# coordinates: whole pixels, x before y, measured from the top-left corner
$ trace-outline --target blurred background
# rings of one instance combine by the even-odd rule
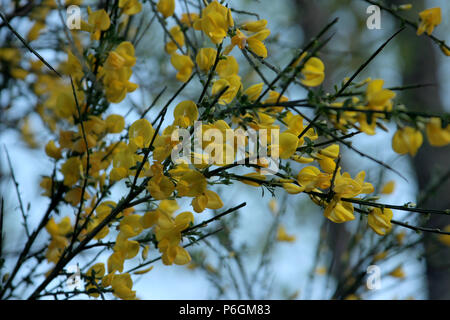
[[[286,195],[282,192],[271,194],[243,184],[236,184],[231,188],[217,189],[226,207],[231,207],[245,201],[248,205],[217,224],[225,228],[218,236],[190,248],[193,263],[188,266],[165,266],[157,262],[154,269],[136,282],[134,288],[141,299],[210,299],[215,298],[248,299],[328,299],[332,298],[395,299],[450,299],[450,249],[437,240],[436,235],[418,234],[394,225],[392,233],[383,240],[368,228],[363,216],[344,224],[334,224],[323,217],[322,209],[314,205],[306,195]],[[328,23],[338,16],[339,21],[333,28],[334,36],[319,55],[325,65],[324,91],[334,92],[333,87],[349,76],[401,25],[386,12],[381,13],[381,29],[369,30],[366,26],[368,2],[356,0],[279,0],[229,0],[231,7],[254,13],[267,20],[271,35],[266,42],[269,53],[267,62],[282,69],[290,60],[295,50],[302,47]],[[17,198],[4,150],[8,150],[23,201],[30,211],[30,222],[36,225],[48,201],[39,186],[41,176],[50,174],[52,166],[43,149],[50,136],[44,129],[39,116],[30,112],[31,97],[18,90],[7,90],[4,86],[0,91],[1,114],[0,119],[0,190],[5,202],[5,223],[4,255],[12,262],[24,240]],[[400,170],[407,181],[343,147],[341,166],[353,176],[363,170],[378,192],[389,181],[395,181],[394,192],[382,196],[380,201],[400,205],[411,201],[427,208],[445,209],[450,207],[449,180],[450,148],[431,148],[426,142],[414,158],[394,154],[390,143],[396,124],[391,124],[386,132],[379,130],[375,136],[358,135],[352,139],[354,146]],[[450,60],[425,36],[418,37],[412,28],[407,28],[355,79],[361,81],[368,77],[385,79],[385,87],[426,83],[434,86],[399,92],[396,102],[418,111],[450,112]],[[137,48],[137,66],[132,77],[141,87],[119,104],[112,106],[111,113],[127,114],[127,122],[138,118],[139,111],[148,106],[166,84],[170,89],[163,97],[168,98],[178,85],[174,80],[174,72],[163,50],[165,39],[160,25],[153,22]],[[66,58],[55,54],[54,50],[63,34],[56,34],[61,23],[56,13],[47,18],[47,27],[33,47],[55,64]],[[446,0],[412,0],[412,10],[401,13],[416,22],[417,13],[428,7],[442,7],[443,22],[433,33],[438,38],[450,41],[450,2]],[[381,289],[368,290],[359,276],[373,261],[373,256],[384,253],[389,257],[375,261],[381,272]],[[441,227],[450,223],[448,219],[433,216],[426,220],[413,214],[394,211],[394,219],[434,227]],[[245,86],[261,81],[257,73],[246,65],[245,58],[234,49],[233,54],[242,64],[239,73]],[[30,149],[21,130],[26,119],[37,145]],[[286,94],[291,100],[305,98],[307,92],[292,85]],[[11,22],[19,33],[26,34],[30,27],[25,18]],[[277,233],[281,225],[289,235],[295,236],[295,241],[277,241]],[[193,85],[178,100],[194,99],[199,89]],[[252,15],[235,14],[235,22],[242,22],[255,19]],[[146,7],[135,19],[151,20],[151,12]],[[0,28],[0,44],[11,36],[6,28]],[[270,80],[276,75],[270,69],[260,66],[264,75]],[[1,10],[6,13],[13,2],[1,0]],[[112,197],[120,197],[125,189],[117,187]],[[214,212],[205,212],[195,218],[208,219]],[[391,272],[401,265],[404,277]],[[403,231],[405,235],[402,246],[397,245]],[[77,262],[81,264],[90,258],[81,256]],[[354,281],[362,282],[356,288],[351,288]],[[389,3],[404,4],[408,2],[395,0]],[[98,260],[106,262],[106,253]],[[188,202],[182,208],[191,209]],[[168,117],[167,125],[174,120]]]

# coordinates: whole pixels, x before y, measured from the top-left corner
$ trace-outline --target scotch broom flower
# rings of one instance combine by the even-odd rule
[[[395,152],[400,154],[404,154],[408,153],[412,156],[416,156],[415,155],[423,142],[423,138],[422,133],[418,130],[414,128],[408,126],[401,129],[397,130],[393,137],[392,142],[392,147]]]
[[[139,0],[119,0],[119,8],[121,8],[125,14],[130,15],[134,15],[138,13],[142,10],[142,5]]]
[[[189,78],[191,76],[194,65],[194,64],[189,56],[177,54],[178,53],[173,53],[171,56],[171,62],[174,67],[178,72],[176,76],[176,79],[182,82],[186,82]]]
[[[159,0],[158,5],[157,3],[157,8],[160,13],[163,14],[164,18],[167,18],[173,15],[174,14],[175,6],[175,0]]]
[[[445,146],[450,144],[450,127],[449,123],[444,129],[442,126],[442,120],[439,118],[431,118],[426,126],[426,132],[429,143],[433,146],[438,147]]]
[[[211,40],[215,44],[220,44],[226,36],[228,29],[234,25],[230,9],[222,5],[218,1],[214,1],[210,2],[207,7],[202,10],[201,18],[197,19],[194,23],[194,29],[198,30],[202,30]]]
[[[383,236],[384,235],[390,231],[392,227],[391,222],[392,216],[393,218],[393,213],[391,209],[385,208],[383,209],[379,208],[375,208],[369,213],[368,218],[368,223],[370,228],[379,235]]]
[[[429,36],[433,32],[434,28],[439,25],[442,21],[441,9],[440,7],[437,7],[433,8],[427,9],[419,13],[419,14],[421,21],[417,30],[417,35],[422,35],[425,31]]]

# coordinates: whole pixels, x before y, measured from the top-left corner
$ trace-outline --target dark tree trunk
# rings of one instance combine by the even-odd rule
[[[402,101],[406,102],[408,108],[419,111],[443,113],[443,108],[440,98],[438,72],[438,55],[443,55],[433,42],[425,36],[418,37],[413,29],[409,28],[400,37],[401,41],[400,52],[402,64],[402,76],[404,84],[429,83],[436,84],[436,86],[407,91],[403,94]],[[437,241],[435,235],[426,234],[424,243],[427,273],[428,293],[430,299],[450,299],[450,274],[448,266],[450,259],[450,249]],[[448,170],[450,161],[450,151],[448,147],[443,148],[431,147],[424,136],[424,143],[417,154],[413,159],[413,164],[415,168],[419,190],[426,190],[434,176]],[[449,195],[450,181],[447,180],[434,194],[427,197],[420,205],[424,207],[436,209],[446,209],[450,207],[450,199]],[[450,223],[447,217],[432,214],[427,224],[431,227],[442,227]],[[425,8],[423,0],[413,4],[417,8]]]

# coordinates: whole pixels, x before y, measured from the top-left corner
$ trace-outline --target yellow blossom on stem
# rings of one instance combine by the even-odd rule
[[[304,186],[306,191],[311,191],[317,187],[323,189],[330,187],[332,175],[328,173],[323,173],[317,168],[313,166],[307,166],[300,171],[297,177],[297,180],[301,186]]]
[[[108,116],[105,120],[108,133],[119,133],[124,129],[125,125],[125,121],[123,117],[123,116],[117,114],[113,114]]]
[[[131,277],[129,273],[126,273],[122,274],[114,275],[114,276],[111,282],[111,286],[113,290],[113,294],[117,297],[124,300],[134,300],[136,297],[136,292],[132,290],[133,283]]]
[[[193,27],[194,22],[199,18],[199,15],[196,13],[183,13],[181,16],[180,21],[182,24],[188,27]]]
[[[450,235],[448,235],[440,234],[438,238],[440,242],[441,242],[446,245],[450,247]],[[448,225],[442,230],[445,232],[450,232],[450,225]]]
[[[442,126],[442,120],[439,118],[431,118],[426,126],[426,132],[429,143],[433,146],[438,147],[445,146],[450,144],[450,123],[444,129]]]
[[[45,151],[48,156],[55,159],[62,159],[61,148],[56,147],[55,142],[52,140],[50,140],[45,147]]]
[[[390,194],[394,191],[395,187],[395,181],[392,180],[388,182],[382,187],[381,193],[384,194]]]
[[[422,35],[425,31],[429,36],[433,32],[434,28],[439,25],[442,21],[441,7],[436,7],[434,8],[427,9],[419,13],[419,14],[421,21],[417,30],[417,35]]]
[[[157,3],[157,8],[160,13],[162,13],[165,18],[172,16],[174,14],[175,6],[175,0],[159,0],[158,5]]]
[[[251,32],[258,32],[264,29],[266,29],[265,28],[267,24],[267,20],[266,19],[262,19],[260,20],[243,23],[241,26],[241,29]]]
[[[214,1],[210,2],[207,7],[202,10],[201,17],[197,19],[194,23],[194,28],[197,30],[202,30],[211,40],[215,44],[222,43],[223,39],[226,37],[228,29],[234,25],[234,23],[231,14],[231,10],[222,5],[218,1]]]
[[[248,101],[252,102],[256,100],[261,94],[263,87],[264,84],[262,83],[258,83],[260,84],[256,84],[249,87],[243,92],[243,95],[247,96]]]
[[[104,9],[96,11],[92,11],[90,7],[88,7],[88,22],[81,21],[81,30],[86,31],[92,33],[91,38],[93,40],[100,40],[101,31],[105,31],[109,29],[110,25],[110,20],[109,16]]]
[[[402,266],[398,266],[398,267],[394,269],[394,270],[389,273],[389,275],[391,275],[393,277],[402,279],[405,278],[405,274],[403,270]]]
[[[369,213],[368,218],[368,223],[372,230],[378,234],[379,235],[384,235],[390,231],[392,227],[391,222],[392,216],[393,218],[393,213],[391,209],[387,208],[382,209],[380,208],[375,208]]]
[[[231,103],[239,91],[242,86],[240,77],[237,75],[231,75],[224,78],[218,80],[214,82],[212,89],[212,95],[215,96],[222,92],[223,92],[219,99],[219,104],[223,105]]]
[[[196,58],[196,62],[200,70],[204,72],[208,72],[214,64],[217,53],[216,49],[210,48],[201,48],[198,52]]]
[[[368,103],[369,108],[373,109],[378,108],[381,110],[386,109],[389,111],[392,107],[392,103],[391,99],[392,99],[396,96],[395,92],[388,89],[383,89],[384,80],[380,79],[374,79],[368,83],[366,91],[366,95]]]
[[[352,204],[348,202],[342,201],[336,195],[330,202],[324,211],[324,216],[332,221],[336,223],[341,223],[349,221],[356,219],[355,218],[353,213],[354,209]]]
[[[186,82],[189,78],[191,75],[193,70],[194,64],[189,56],[177,54],[178,53],[173,53],[171,56],[171,62],[174,67],[178,72],[176,76],[177,80],[181,81],[182,82]]]
[[[418,149],[419,149],[423,142],[423,136],[421,132],[417,129],[408,126],[398,130],[394,135],[392,141],[392,147],[395,152],[400,154],[404,154],[409,153],[412,157],[416,154]]]
[[[142,5],[139,0],[119,0],[119,8],[121,8],[125,14],[130,15],[134,15],[138,13],[142,10]]]
[[[204,194],[199,195],[192,200],[191,204],[196,212],[199,213],[203,212],[206,208],[215,210],[223,207],[223,203],[218,194],[213,191],[209,190],[206,190]]]
[[[277,241],[284,242],[294,242],[296,239],[296,237],[292,235],[287,234],[286,230],[284,226],[279,226],[278,230],[277,231],[277,238],[276,236]]]
[[[325,67],[323,63],[319,58],[315,57],[311,57],[305,62],[303,67],[301,71],[303,78],[301,81],[302,84],[309,87],[315,87],[320,85],[324,81],[325,75]],[[304,52],[294,64],[293,66],[295,66],[303,60],[306,56],[308,52]]]
[[[45,23],[38,21],[34,23],[34,24],[28,33],[27,38],[28,42],[30,42],[35,40],[40,37],[39,36],[41,32],[41,30],[45,28],[46,27]]]
[[[184,35],[180,27],[178,25],[173,27],[169,31],[174,41],[170,41],[166,44],[165,49],[168,54],[172,54],[173,53],[180,47],[184,46],[185,40]]]
[[[216,71],[219,75],[220,78],[225,78],[233,75],[237,75],[239,71],[239,65],[236,60],[234,56],[223,56],[221,60],[220,59],[217,65],[216,70]]]
[[[174,114],[174,124],[179,126],[183,128],[186,128],[193,125],[196,120],[197,120],[199,115],[198,111],[197,106],[194,101],[188,100],[186,101],[181,102],[175,107]]]

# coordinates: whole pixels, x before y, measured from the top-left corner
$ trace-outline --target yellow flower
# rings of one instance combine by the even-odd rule
[[[184,165],[180,165],[176,168],[169,171],[173,178],[177,181],[176,189],[178,192],[178,196],[195,197],[202,194],[206,191],[207,182],[205,176],[199,172],[195,170],[191,169]]]
[[[109,102],[117,103],[123,100],[128,92],[132,92],[138,88],[138,85],[129,81],[132,74],[131,68],[136,62],[136,58],[134,57],[135,51],[131,42],[125,41],[120,44],[115,50],[110,52],[104,66],[100,74],[104,75],[103,82],[106,88],[106,95]]]
[[[37,148],[39,145],[36,140],[35,138],[35,134],[32,129],[31,127],[30,120],[29,116],[26,116],[23,123],[21,127],[21,137],[30,148]]]
[[[439,241],[448,246],[450,246],[450,235],[446,235],[442,234],[438,236]],[[442,230],[445,232],[450,232],[450,225],[448,225]]]
[[[399,266],[389,273],[389,275],[393,276],[391,277],[399,278],[401,279],[405,277],[405,274],[402,267],[403,266]]]
[[[174,114],[174,124],[179,126],[183,128],[186,128],[193,125],[196,120],[197,120],[199,115],[198,111],[197,106],[193,101],[188,100],[186,101],[181,102],[175,107]]]
[[[417,31],[417,35],[421,35],[422,34],[426,31],[428,35],[431,35],[435,27],[439,25],[442,21],[441,8],[437,7],[433,8],[427,9],[419,13],[420,19],[421,19],[421,23],[420,23]]]
[[[381,110],[385,109],[390,110],[392,107],[392,103],[391,99],[392,99],[396,96],[395,92],[387,89],[383,89],[384,80],[380,79],[374,79],[368,83],[366,91],[366,96],[368,101],[368,105],[370,109],[378,108]]]
[[[353,198],[360,194],[366,194],[374,192],[374,188],[372,184],[364,181],[365,175],[364,170],[358,173],[354,180],[353,180],[348,172],[341,175],[340,170],[342,168],[339,168],[336,173],[335,182],[333,187],[333,191],[340,197],[345,198]]]
[[[379,208],[375,208],[369,213],[368,218],[368,223],[372,230],[375,232],[379,235],[384,235],[390,231],[392,227],[391,222],[392,216],[393,218],[393,213],[391,209],[385,208],[383,210]]]
[[[336,223],[342,223],[348,221],[354,220],[355,218],[353,213],[354,209],[351,203],[339,200],[339,197],[335,196],[330,202],[324,211],[324,216],[332,221]]]
[[[442,51],[446,56],[450,56],[450,48],[447,46],[443,44],[440,47]]]
[[[240,178],[239,181],[245,184],[252,186],[259,187],[266,178],[265,176],[261,174],[256,172],[252,172],[252,173],[242,175],[244,176],[242,177],[247,177],[251,179]],[[260,182],[262,183],[258,182],[258,181],[262,181]],[[259,180],[257,181],[254,180]]]
[[[267,20],[263,19],[261,20],[253,21],[242,24],[241,28],[244,30],[251,32],[258,32],[264,29],[266,29],[265,28],[267,24]]]
[[[76,157],[72,157],[68,159],[67,159],[65,163],[63,164],[61,168],[61,172],[64,176],[64,185],[68,186],[69,187],[73,186],[79,179],[81,177],[82,167],[80,159]]]
[[[222,94],[219,99],[219,104],[223,105],[231,103],[239,91],[242,85],[241,81],[239,76],[234,74],[218,80],[214,82],[212,89],[212,95],[215,96],[219,94],[223,90],[225,90]],[[226,90],[224,89],[228,87]]]
[[[191,27],[192,27],[194,23],[199,17],[200,16],[196,13],[183,13],[180,19],[180,22],[186,26]]]
[[[239,66],[234,56],[223,56],[221,60],[219,60],[219,61],[216,68],[216,72],[218,73],[220,78],[224,78],[228,77],[232,75],[237,75],[239,71]]]
[[[38,21],[34,23],[34,24],[28,33],[27,38],[28,42],[30,42],[37,39],[39,37],[41,30],[45,28],[45,23]]]
[[[201,71],[208,72],[214,64],[217,53],[216,49],[210,48],[201,48],[198,52],[196,58],[197,65],[198,65]]]
[[[259,83],[251,86],[246,89],[243,94],[247,96],[248,101],[252,102],[256,100],[261,94],[263,87],[264,84],[263,83]]]
[[[323,155],[330,158],[335,159],[339,156],[339,149],[340,151],[339,145],[335,144],[333,144],[319,151],[319,154]]]
[[[112,280],[111,285],[111,286],[113,290],[113,294],[117,297],[124,300],[132,300],[136,298],[136,292],[132,290],[133,283],[131,277],[129,273],[125,273],[123,274],[115,275]]]
[[[279,226],[277,233],[277,241],[284,242],[294,242],[296,239],[296,237],[292,235],[289,235],[287,234],[285,229],[284,226]]]
[[[121,8],[125,14],[130,15],[134,15],[138,13],[142,10],[142,4],[138,1],[140,0],[119,0],[119,8]]]
[[[306,61],[301,72],[304,78],[301,81],[302,84],[309,87],[315,87],[320,85],[324,81],[325,75],[325,67],[323,63],[320,59],[316,57],[312,57]],[[306,56],[308,52],[304,52],[294,64],[293,66],[295,66],[303,60]]]
[[[50,140],[45,147],[45,151],[48,156],[53,158],[56,159],[61,159],[62,157],[61,152],[61,148],[56,147],[55,142],[52,140]]]
[[[328,173],[332,173],[334,172],[336,167],[336,163],[333,161],[338,157],[339,153],[339,145],[335,144],[332,145],[319,151],[320,159],[317,160],[317,161],[322,169],[323,170]]]
[[[189,78],[191,76],[194,65],[194,64],[189,56],[177,54],[178,53],[173,53],[171,56],[171,62],[174,67],[178,72],[176,76],[177,80],[181,81],[182,82],[186,82]]]
[[[46,231],[50,234],[52,238],[45,255],[48,261],[56,263],[59,259],[64,249],[68,245],[68,241],[66,237],[72,230],[71,222],[69,217],[64,217],[57,225],[53,218],[50,219],[46,225]]]
[[[125,238],[128,238],[136,236],[140,234],[143,230],[141,223],[141,216],[137,214],[133,214],[126,216],[121,220],[119,229]]]
[[[99,10],[93,12],[89,6],[88,9],[88,22],[81,21],[81,30],[86,31],[92,33],[91,38],[93,40],[100,40],[101,31],[105,31],[109,29],[110,25],[110,20],[109,16],[104,9]]]
[[[383,187],[381,191],[382,194],[390,194],[394,191],[395,185],[395,181],[390,181],[386,183]]]
[[[86,280],[87,284],[85,289],[89,292],[89,295],[95,297],[99,297],[99,293],[96,284],[97,284],[99,280],[103,279],[105,272],[105,265],[102,263],[97,263],[90,267],[86,273],[86,276],[91,278]]]
[[[122,272],[123,270],[123,265],[125,260],[123,252],[119,251],[116,251],[108,258],[107,263],[108,269],[108,273],[112,273],[116,271]]]
[[[247,38],[247,42],[249,49],[259,56],[263,58],[267,58],[267,50],[265,46],[262,41],[264,41],[270,34],[270,30],[268,29],[264,29]]]
[[[119,133],[123,130],[125,126],[125,122],[124,118],[121,115],[113,114],[107,117],[105,121],[108,133]]]
[[[104,78],[104,83],[106,87],[106,96],[109,102],[114,103],[119,103],[125,98],[127,93],[135,91],[138,87],[138,85],[127,80],[131,77],[132,72],[130,68],[123,68],[115,72],[111,73],[107,73],[107,74]]]
[[[134,143],[138,148],[148,147],[152,139],[155,132],[150,122],[146,119],[139,119],[133,123],[130,127],[128,131],[129,135],[130,143]]]
[[[136,61],[135,54],[135,50],[131,42],[127,41],[123,41],[125,42],[120,43],[115,50],[110,52],[107,59],[105,63],[105,68],[108,69],[116,70],[120,69],[124,67],[131,67],[135,65]]]
[[[440,118],[431,118],[429,122],[427,123],[426,128],[427,137],[430,144],[437,147],[448,145],[450,142],[450,127],[449,123],[445,128],[442,128],[442,122]]]
[[[158,11],[162,13],[165,18],[172,16],[174,14],[175,6],[175,0],[160,0],[157,5],[157,7]]]
[[[290,194],[297,194],[303,192],[305,189],[305,187],[297,185],[297,184],[292,183],[288,183],[284,182],[286,183],[282,183],[282,187]]]
[[[231,14],[231,10],[222,5],[218,1],[213,1],[208,4],[208,6],[202,10],[201,18],[197,19],[194,23],[194,28],[197,30],[202,30],[211,40],[215,44],[221,43],[226,36],[229,27],[235,26]]]
[[[175,26],[170,29],[170,33],[174,41],[169,41],[166,45],[165,49],[168,54],[172,54],[173,53],[180,47],[184,46],[185,40],[184,35],[180,27],[178,26],[179,25]]]
[[[273,156],[273,147],[278,148],[279,158],[284,159],[288,159],[296,152],[298,141],[298,137],[295,135],[291,133],[287,132],[284,132],[280,134],[279,139],[279,146],[272,146],[271,153]]]
[[[330,187],[332,175],[328,173],[321,173],[319,169],[313,166],[307,166],[300,171],[297,177],[297,180],[301,186],[304,186],[306,191],[311,191],[317,187],[323,189]]]
[[[192,200],[191,204],[196,212],[199,213],[203,212],[206,208],[215,210],[223,207],[223,203],[218,194],[213,191],[209,190],[206,190],[204,194],[199,195]]]
[[[159,176],[155,176],[149,180],[148,186],[147,189],[150,193],[152,197],[158,200],[163,200],[169,198],[175,189],[175,187],[172,181],[161,173],[161,175]]]
[[[76,188],[69,190],[64,197],[64,200],[69,203],[73,206],[75,206],[79,204],[81,200],[82,193],[82,189],[78,187],[74,187]],[[85,200],[90,198],[89,194],[86,191],[84,194],[84,198]]]
[[[416,154],[418,149],[419,149],[423,142],[423,138],[422,133],[418,130],[414,128],[408,126],[400,129],[394,134],[392,142],[392,147],[395,152],[400,154],[404,154],[409,153],[412,157]]]
[[[259,56],[263,58],[267,58],[267,50],[265,46],[262,41],[264,41],[270,34],[270,29],[263,29],[259,31],[248,37],[238,29],[236,31],[236,35],[232,37],[231,44],[225,49],[224,54],[229,54],[234,47],[234,46],[238,46],[240,49],[244,49],[247,44],[251,51],[252,51]]]
[[[370,183],[364,182],[365,172],[361,171],[354,180],[347,172],[341,175],[340,170],[342,168],[338,168],[333,187],[335,194],[333,198],[327,206],[324,212],[324,216],[336,223],[341,223],[355,219],[353,213],[354,209],[351,203],[341,200],[341,198],[353,198],[362,193],[370,193],[374,191],[373,187]]]

